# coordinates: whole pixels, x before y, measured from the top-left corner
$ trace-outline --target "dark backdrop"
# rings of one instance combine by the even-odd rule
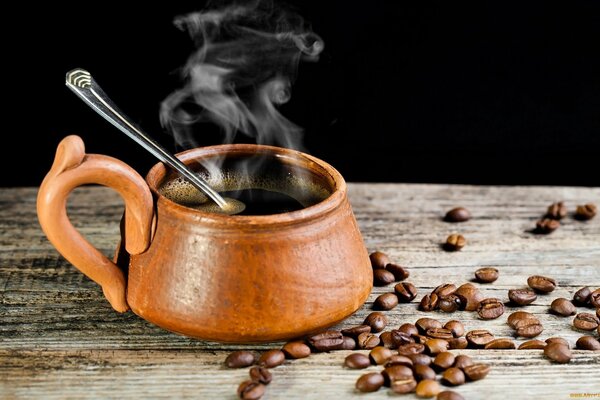
[[[457,2],[327,1],[295,1],[296,5],[327,45],[319,63],[302,63],[291,101],[281,109],[288,118],[305,128],[307,151],[333,164],[350,181],[444,182],[484,184],[529,184],[600,185],[600,3],[596,1],[568,1],[556,6],[544,1],[471,3]],[[131,116],[168,148],[174,144],[159,126],[158,109],[160,102],[178,83],[176,69],[183,64],[193,47],[189,38],[172,26],[173,16],[202,8],[204,2],[167,2],[139,7],[123,1],[117,6],[103,3],[37,6],[21,4],[23,11],[3,15],[11,29],[5,37],[6,49],[5,99],[17,106],[4,107],[5,141],[3,162],[8,168],[0,181],[5,186],[38,185],[49,167],[59,139],[72,132],[84,137],[88,151],[116,156],[143,173],[155,162],[131,141],[92,112],[64,87],[64,73],[75,66],[89,69],[111,97]],[[25,147],[31,156],[17,170],[7,156],[21,153]]]

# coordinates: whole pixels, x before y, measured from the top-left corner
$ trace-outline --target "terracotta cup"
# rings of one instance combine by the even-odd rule
[[[37,203],[38,217],[45,234],[60,253],[84,274],[101,286],[106,297],[114,309],[120,312],[130,309],[139,316],[165,329],[192,337],[223,342],[253,342],[278,340],[296,337],[327,327],[343,319],[358,309],[367,298],[372,286],[372,271],[365,247],[347,197],[347,187],[341,175],[330,165],[312,156],[288,149],[256,145],[224,145],[193,149],[177,156],[189,166],[195,161],[223,155],[250,156],[260,153],[311,172],[328,184],[332,194],[320,203],[294,212],[260,216],[230,216],[206,213],[176,204],[158,193],[158,188],[170,174],[162,163],[156,164],[144,179],[122,161],[103,155],[85,154],[83,141],[77,136],[68,136],[59,144],[53,165],[40,187]],[[112,262],[91,245],[71,224],[66,213],[67,197],[74,188],[91,183],[112,187],[125,201],[120,248]]]

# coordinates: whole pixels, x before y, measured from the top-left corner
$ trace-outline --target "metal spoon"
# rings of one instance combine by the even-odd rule
[[[108,121],[152,154],[161,161],[180,173],[187,181],[211,199],[226,213],[229,207],[229,203],[213,189],[209,185],[206,181],[194,173],[183,163],[171,154],[140,129],[135,126],[116,106],[97,84],[88,71],[79,68],[71,71],[66,74],[66,85],[89,106]]]

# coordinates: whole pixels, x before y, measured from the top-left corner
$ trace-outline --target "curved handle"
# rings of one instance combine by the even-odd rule
[[[53,165],[41,184],[37,199],[37,212],[39,221],[44,232],[50,241],[63,256],[84,274],[102,287],[104,294],[114,309],[122,313],[129,309],[126,299],[126,279],[121,269],[90,244],[73,226],[68,218],[66,209],[67,199],[72,190],[81,185],[93,183],[107,186],[117,191],[125,201],[125,233],[123,238],[127,252],[131,254],[138,254],[146,250],[150,243],[151,227],[153,215],[153,201],[151,193],[144,179],[134,170],[126,164],[111,157],[92,154],[86,155],[83,141],[79,136],[71,135],[63,139],[58,146]]]

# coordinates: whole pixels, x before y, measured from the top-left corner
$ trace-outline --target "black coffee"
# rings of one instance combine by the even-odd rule
[[[238,200],[245,204],[245,209],[235,215],[265,215],[296,211],[305,208],[298,200],[286,194],[262,189],[243,189],[243,190],[219,192],[225,198]]]

